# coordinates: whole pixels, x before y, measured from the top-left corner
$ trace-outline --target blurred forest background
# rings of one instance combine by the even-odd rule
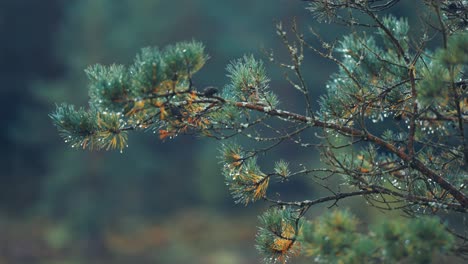
[[[300,0],[239,0],[235,1],[201,0],[166,1],[162,0],[0,0],[0,59],[2,127],[0,137],[1,150],[0,219],[0,263],[105,263],[214,263],[258,263],[260,258],[254,247],[257,217],[268,205],[263,202],[246,208],[234,204],[223,181],[218,162],[218,142],[206,138],[180,137],[163,143],[151,133],[131,134],[130,146],[124,153],[76,151],[63,143],[48,117],[58,101],[87,106],[87,81],[83,70],[89,65],[119,63],[129,65],[140,48],[147,46],[162,46],[184,40],[194,39],[204,43],[211,58],[205,67],[193,78],[197,87],[211,85],[222,87],[226,81],[224,66],[230,61],[250,52],[262,58],[262,49],[272,50],[284,60],[285,50],[275,32],[275,24],[281,20],[287,26],[295,18],[302,29],[312,25],[329,40],[342,35],[347,28],[316,24]],[[329,75],[337,69],[335,65],[309,54],[305,66],[306,78],[317,99]],[[292,108],[301,99],[290,92],[279,68],[267,63],[273,85],[280,96],[284,108]],[[321,194],[310,179],[289,185],[291,195],[303,198],[314,198]],[[363,209],[362,200],[356,199],[343,204],[360,214],[363,224],[388,216]],[[298,153],[288,149],[288,153],[273,153],[290,157],[306,164],[318,163],[317,153]],[[404,1],[394,13],[417,20],[412,1]],[[312,214],[320,214],[323,208],[315,208]]]

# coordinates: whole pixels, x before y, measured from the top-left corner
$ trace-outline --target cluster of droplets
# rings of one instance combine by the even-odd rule
[[[284,255],[286,256],[276,257],[269,257],[265,258],[265,263],[276,264],[284,264],[288,262],[289,260],[289,255]]]
[[[371,119],[372,123],[376,123],[384,121],[385,119],[395,115],[394,113],[384,110],[381,111],[372,113],[369,118]]]
[[[426,120],[418,120],[416,124],[419,129],[423,132],[428,135],[432,135],[436,133],[440,133],[445,134],[447,133],[447,127],[445,124],[434,122],[430,122]],[[382,122],[386,119],[392,116],[395,116],[395,114],[385,111],[383,111],[378,113],[374,113],[369,117],[372,122],[373,123],[377,123]],[[406,128],[409,129],[411,128],[410,119],[406,118],[404,122]]]
[[[239,170],[236,170],[234,169],[232,164],[228,163],[224,163],[223,167],[224,171],[227,171],[227,175],[229,179],[236,180],[239,175],[240,175]],[[226,182],[227,187],[229,184],[229,182]]]
[[[383,121],[383,115],[381,114],[377,114],[379,115],[371,115],[370,117],[373,123],[375,123]]]
[[[125,115],[121,112],[109,112],[109,109],[107,108],[101,113],[104,115],[108,115],[119,119],[117,120],[119,124],[118,128],[121,129],[127,126],[128,126],[128,122],[124,119],[125,117]]]
[[[429,122],[420,120],[419,123],[421,130],[422,131],[429,135],[436,133],[443,133],[443,134],[447,133],[447,129],[446,126],[440,125],[435,124],[435,125],[430,124]]]

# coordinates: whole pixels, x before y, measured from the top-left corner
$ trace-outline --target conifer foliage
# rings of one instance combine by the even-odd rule
[[[407,261],[426,264],[439,254],[466,256],[468,249],[461,241],[467,239],[465,230],[459,230],[468,209],[467,174],[468,154],[467,127],[468,123],[468,107],[466,67],[468,63],[467,1],[455,0],[437,1],[431,0],[420,1],[422,11],[420,28],[411,30],[407,20],[390,15],[392,9],[400,0],[307,0],[307,8],[318,22],[337,23],[348,27],[351,33],[336,41],[327,41],[312,29],[306,36],[294,24],[288,33],[280,23],[276,31],[290,54],[290,62],[278,64],[288,72],[290,89],[303,95],[305,110],[301,113],[281,108],[262,61],[250,55],[233,61],[226,68],[230,81],[223,89],[196,87],[191,77],[202,68],[208,58],[201,43],[193,41],[180,43],[161,49],[144,47],[131,66],[114,65],[106,66],[98,65],[88,68],[90,104],[87,109],[64,104],[58,105],[51,117],[65,141],[75,148],[92,149],[124,149],[127,145],[127,132],[150,129],[163,141],[182,134],[196,134],[222,140],[220,156],[227,185],[236,202],[246,205],[261,200],[269,201],[273,206],[259,218],[261,224],[257,236],[257,247],[264,256],[266,263],[283,263],[297,254],[311,256],[318,263],[373,263]],[[327,202],[336,205],[338,201],[358,195],[368,204],[383,210],[398,210],[410,218],[406,221],[387,221],[359,233],[357,218],[347,211],[331,211],[313,220],[306,220],[305,215],[313,205]],[[339,66],[326,85],[326,94],[318,98],[311,98],[303,67],[304,50],[310,50]],[[312,178],[331,194],[314,200],[291,201],[279,200],[268,192],[269,185],[282,183],[300,176]],[[316,168],[295,164],[293,160],[277,160],[273,168],[261,168],[258,161],[262,154],[288,141],[304,151],[319,149],[323,167]],[[244,137],[256,143],[248,147],[229,140],[235,136]],[[310,140],[310,134],[315,134],[317,139]]]

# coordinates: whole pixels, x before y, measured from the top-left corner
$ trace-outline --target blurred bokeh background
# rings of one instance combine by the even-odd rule
[[[275,25],[281,20],[287,27],[295,17],[302,29],[315,24],[300,0],[239,0],[235,1],[201,0],[166,1],[162,0],[0,0],[0,88],[2,128],[0,132],[0,264],[9,263],[71,263],[209,263],[259,263],[260,258],[254,247],[257,217],[268,205],[260,203],[249,207],[234,204],[223,181],[218,162],[218,142],[204,138],[180,137],[163,143],[150,132],[131,135],[129,148],[122,154],[115,152],[93,152],[73,150],[63,143],[48,117],[56,103],[65,102],[87,105],[87,81],[83,70],[91,64],[129,64],[142,46],[159,46],[192,39],[204,42],[211,60],[195,77],[195,86],[211,85],[222,87],[226,82],[225,64],[249,52],[262,57],[262,49],[271,50],[284,58],[285,50],[275,33]],[[308,53],[305,66],[306,78],[316,98],[323,91],[324,83],[337,67]],[[301,98],[289,89],[278,66],[266,64],[285,108],[294,107]],[[291,187],[304,198],[312,198],[320,194],[313,182],[306,179]],[[291,153],[271,154],[288,156],[311,165],[319,161],[316,153]],[[343,28],[329,25],[319,31],[333,39],[343,33]],[[403,15],[411,13],[410,3],[403,5]],[[373,212],[361,211],[370,220]],[[321,213],[318,207],[313,214]]]

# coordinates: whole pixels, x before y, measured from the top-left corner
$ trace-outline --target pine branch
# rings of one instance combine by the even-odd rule
[[[348,136],[357,137],[370,141],[377,145],[382,147],[401,158],[405,162],[409,164],[409,166],[417,170],[430,179],[434,181],[444,189],[454,196],[455,199],[464,207],[468,208],[468,198],[460,191],[442,177],[430,169],[420,160],[409,155],[395,146],[374,135],[364,131],[349,127],[340,125],[333,123],[329,123],[317,120],[295,113],[287,111],[268,108],[260,105],[252,104],[245,102],[233,102],[233,104],[240,108],[245,108],[265,113],[271,116],[276,116],[288,119],[289,120],[302,122],[310,125],[316,127],[326,128],[341,132]]]

